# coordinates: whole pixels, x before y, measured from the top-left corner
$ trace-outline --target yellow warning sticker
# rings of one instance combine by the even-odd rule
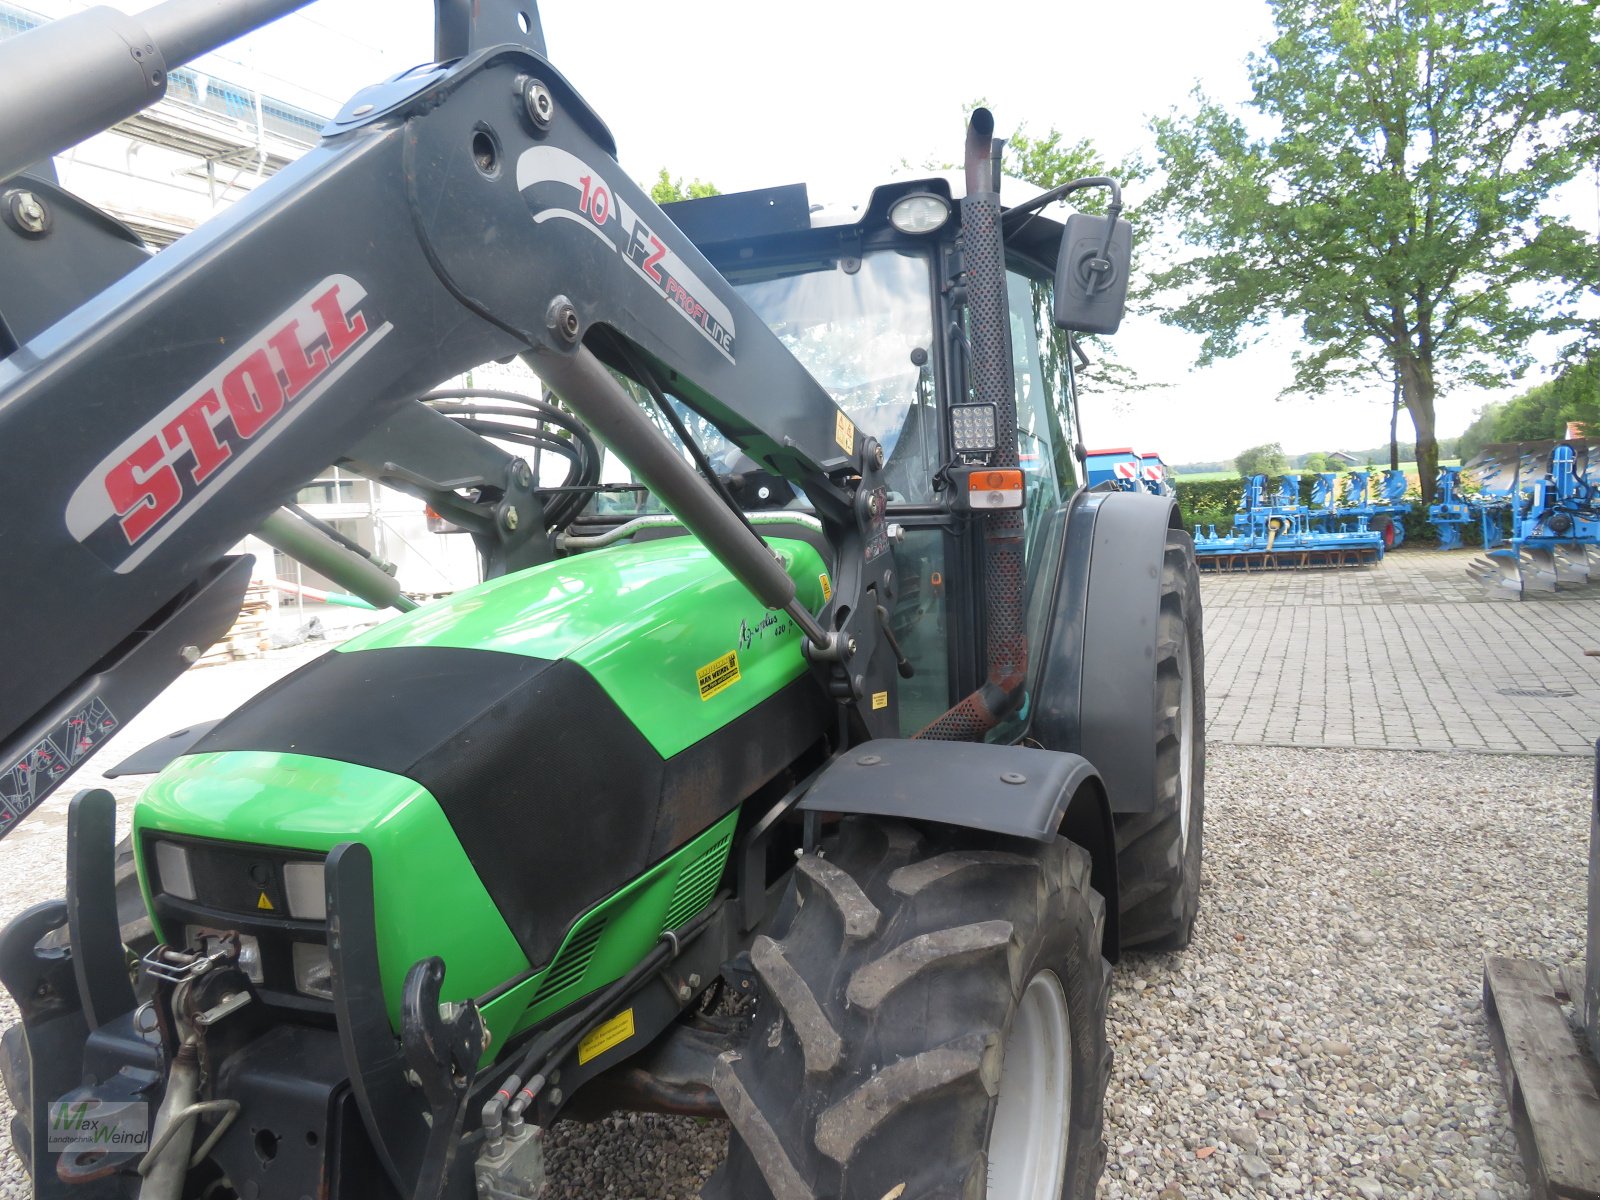
[[[889,699],[887,690],[873,693],[872,698],[872,706],[873,710],[879,710],[887,708]]]
[[[256,906],[258,910],[273,911],[274,906],[265,891],[261,891],[258,898]]]
[[[821,587],[824,601],[830,601],[832,592],[831,585],[828,575],[824,572],[819,575],[819,580]]]
[[[629,1008],[595,1028],[580,1041],[578,1049],[578,1063],[583,1065],[601,1054],[633,1037],[635,1032],[634,1010]]]
[[[736,651],[731,651],[697,670],[697,678],[700,697],[704,702],[740,680],[741,676]]]
[[[854,449],[856,429],[852,421],[842,411],[837,414],[836,421],[836,441],[846,454],[854,454]]]

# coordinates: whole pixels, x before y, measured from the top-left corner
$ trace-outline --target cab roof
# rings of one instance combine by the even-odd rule
[[[898,179],[873,187],[865,206],[815,203],[803,182],[664,204],[663,211],[700,250],[714,260],[722,258],[733,245],[776,240],[850,242],[889,228],[888,213],[894,202],[909,194],[933,193],[952,207],[952,220],[959,221],[959,199],[963,190],[959,172]],[[1008,232],[1008,239],[1020,253],[1053,264],[1063,226],[1051,218],[1037,213],[1018,230]],[[1023,181],[1008,178],[1003,183],[1005,198],[1031,198],[1039,190]]]

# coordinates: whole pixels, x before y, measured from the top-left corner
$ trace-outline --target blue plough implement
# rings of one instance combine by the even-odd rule
[[[1380,472],[1360,471],[1345,474],[1325,473],[1318,476],[1313,494],[1313,506],[1319,505],[1318,494],[1323,495],[1319,528],[1326,531],[1353,530],[1352,520],[1365,519],[1366,528],[1378,533],[1383,539],[1385,550],[1403,544],[1405,537],[1403,518],[1413,508],[1404,498],[1408,483],[1405,473],[1394,468]],[[1338,503],[1330,503],[1327,498],[1339,493]]]
[[[1559,588],[1583,586],[1600,574],[1600,444],[1577,438],[1564,441],[1490,445],[1461,470],[1478,484],[1478,494],[1466,497],[1452,490],[1453,511],[1432,516],[1442,531],[1450,527],[1459,546],[1462,508],[1479,515],[1486,556],[1471,563],[1468,574],[1485,584],[1495,598],[1520,599],[1530,592],[1554,592]]]

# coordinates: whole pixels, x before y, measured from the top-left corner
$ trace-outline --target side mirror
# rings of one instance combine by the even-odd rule
[[[1111,334],[1117,331],[1125,311],[1131,261],[1131,225],[1126,221],[1109,217],[1075,213],[1066,222],[1055,273],[1053,323],[1067,330],[1089,334]],[[1108,228],[1111,232],[1109,249],[1107,243]]]

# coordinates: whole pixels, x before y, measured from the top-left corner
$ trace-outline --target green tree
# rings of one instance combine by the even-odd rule
[[[1312,473],[1321,473],[1329,470],[1327,455],[1318,451],[1305,455],[1302,465],[1304,471]]]
[[[1600,432],[1597,409],[1600,405],[1600,358],[1569,366],[1554,378],[1536,385],[1512,399],[1494,406],[1493,441],[1501,442],[1545,440],[1563,438],[1568,422],[1576,421]]]
[[[1263,474],[1271,476],[1280,475],[1287,471],[1289,464],[1280,443],[1275,442],[1249,448],[1239,453],[1233,462],[1241,478],[1247,478],[1252,475]]]
[[[1006,141],[1002,167],[1006,174],[1047,190],[1081,177],[1109,174],[1123,186],[1148,178],[1148,167],[1135,155],[1113,164],[1089,138],[1069,142],[1066,134],[1052,125],[1041,135],[1030,134],[1025,122],[1016,125]],[[1090,189],[1073,195],[1068,201],[1075,208],[1095,212],[1104,211],[1108,196],[1104,189]],[[918,168],[903,157],[899,166],[905,170],[925,170],[931,173],[960,172],[960,165],[947,157],[929,157]],[[981,97],[963,107],[964,125],[974,109],[990,105]],[[1014,203],[1023,197],[1006,196],[1006,203]]]
[[[1495,442],[1514,442],[1558,439],[1564,435],[1567,412],[1562,391],[1556,381],[1547,381],[1532,388],[1500,406],[1496,414],[1493,433]]]
[[[1436,465],[1435,397],[1455,382],[1500,386],[1529,365],[1528,343],[1536,333],[1579,329],[1573,302],[1597,277],[1594,250],[1585,234],[1544,211],[1549,194],[1595,161],[1599,44],[1595,0],[1271,0],[1277,36],[1250,64],[1253,114],[1237,116],[1200,94],[1195,115],[1163,117],[1154,126],[1164,184],[1143,211],[1145,230],[1164,225],[1173,232],[1172,259],[1152,280],[1167,306],[1163,319],[1204,335],[1201,364],[1238,354],[1278,315],[1298,321],[1309,348],[1297,355],[1292,391],[1319,395],[1364,375],[1401,379],[1402,399],[1414,425],[1424,498],[1431,498]]]
[[[686,183],[682,177],[673,178],[666,167],[662,167],[655,182],[650,187],[651,199],[658,205],[722,194],[714,184],[696,178]]]
[[[1459,438],[1458,444],[1461,461],[1465,463],[1478,454],[1484,446],[1492,443],[1496,440],[1495,427],[1498,415],[1504,404],[1493,402],[1477,410],[1473,420]]]

